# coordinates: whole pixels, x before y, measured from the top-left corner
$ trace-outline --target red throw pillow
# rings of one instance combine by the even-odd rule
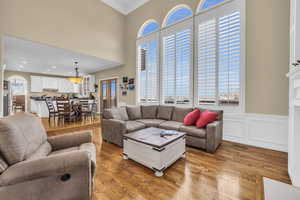
[[[207,110],[203,112],[202,112],[199,118],[196,123],[197,128],[202,128],[206,126],[208,124],[216,120],[218,116],[218,114],[214,112],[211,112]]]
[[[195,110],[187,114],[184,119],[184,125],[186,126],[190,126],[196,123],[196,122],[200,116],[201,113],[199,109],[195,109]]]

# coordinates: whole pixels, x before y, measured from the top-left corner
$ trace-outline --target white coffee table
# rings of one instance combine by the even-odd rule
[[[128,134],[124,135],[124,146],[123,159],[130,159],[135,161],[153,170],[154,170],[156,176],[159,177],[163,176],[163,171],[179,159],[185,157],[186,147],[185,137],[185,133],[177,131],[177,135],[167,136],[161,137],[160,134],[163,129],[155,128],[147,128]]]

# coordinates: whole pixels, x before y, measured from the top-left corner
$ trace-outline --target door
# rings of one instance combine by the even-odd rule
[[[100,104],[101,112],[105,109],[110,108],[117,107],[117,79],[110,79],[108,80],[102,80],[100,83]]]

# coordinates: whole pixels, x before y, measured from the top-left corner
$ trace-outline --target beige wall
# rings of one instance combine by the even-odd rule
[[[99,0],[10,0],[0,0],[0,36],[5,34],[50,45],[109,60],[124,64],[124,16]]]
[[[246,0],[246,10],[247,14],[246,31],[246,92],[246,113],[257,113],[283,115],[288,115],[288,81],[285,75],[288,71],[289,59],[289,0]],[[136,38],[138,30],[145,21],[149,19],[154,19],[162,24],[164,18],[170,9],[179,4],[187,4],[195,11],[198,4],[199,0],[153,0],[126,16],[125,23],[125,47],[126,65],[118,70],[113,69],[112,71],[106,70],[105,73],[99,72],[96,76],[103,78],[112,74],[116,74],[120,76],[135,76],[136,71]],[[123,100],[129,104],[135,104],[135,92],[131,92],[127,97],[122,97]]]

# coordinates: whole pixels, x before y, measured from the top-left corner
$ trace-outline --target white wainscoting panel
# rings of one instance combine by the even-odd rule
[[[260,147],[281,151],[287,152],[288,148],[288,116],[269,115],[259,114],[251,114],[247,113],[241,114],[229,114],[225,113],[224,116],[223,138],[224,140],[236,142],[250,145]]]

